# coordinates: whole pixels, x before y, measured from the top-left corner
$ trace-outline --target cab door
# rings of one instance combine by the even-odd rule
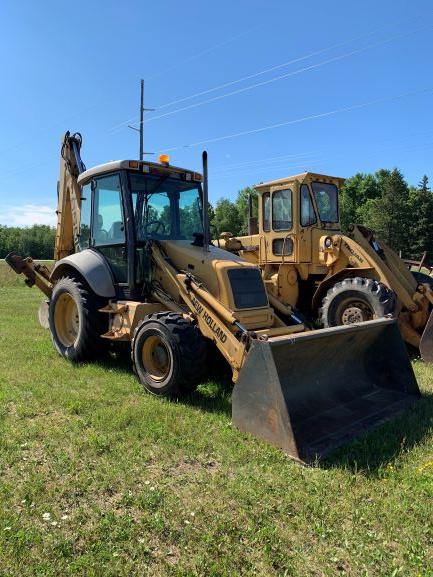
[[[317,222],[317,217],[315,212],[310,190],[308,184],[301,184],[299,191],[299,228],[299,262],[312,263],[312,228]]]
[[[92,235],[91,246],[104,256],[111,269],[115,283],[121,291],[128,288],[128,260],[126,246],[125,221],[122,194],[121,180],[119,172],[106,175],[97,177],[92,180],[93,199],[92,222]]]

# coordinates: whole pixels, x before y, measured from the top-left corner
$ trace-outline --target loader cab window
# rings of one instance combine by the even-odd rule
[[[201,202],[201,186],[199,182],[187,181],[166,175],[157,176],[132,173],[129,176],[137,239],[139,241],[143,241],[147,238],[163,240],[194,240],[194,233],[203,233]]]
[[[292,193],[291,189],[286,189],[273,192],[272,199],[272,227],[274,231],[286,231],[292,229]]]
[[[268,232],[270,231],[270,194],[269,192],[262,194],[262,219],[263,231]]]
[[[128,279],[128,267],[122,199],[121,183],[119,174],[106,175],[93,179],[92,244],[104,257],[110,266],[115,282],[126,286]]]
[[[322,223],[339,223],[338,204],[338,190],[336,185],[328,183],[313,182],[312,187],[320,219]]]
[[[94,184],[93,236],[95,246],[119,244],[125,243],[125,231],[122,206],[121,189],[119,174],[107,176],[95,179]]]
[[[317,220],[312,201],[308,185],[303,184],[300,191],[301,207],[300,223],[302,227],[307,227],[316,224]]]
[[[91,187],[90,183],[83,187],[82,191],[82,195],[80,215],[80,232],[79,245],[81,250],[89,249],[90,243],[91,212]]]

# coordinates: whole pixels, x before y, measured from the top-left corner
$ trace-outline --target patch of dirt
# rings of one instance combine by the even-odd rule
[[[170,473],[175,476],[193,475],[201,471],[206,471],[207,473],[214,474],[220,470],[221,464],[215,460],[201,461],[197,459],[184,459],[180,461],[174,466],[170,468]]]

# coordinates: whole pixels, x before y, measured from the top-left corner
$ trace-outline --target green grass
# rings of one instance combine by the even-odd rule
[[[313,469],[299,466],[277,450],[232,428],[230,420],[230,389],[221,384],[207,383],[184,402],[171,402],[144,394],[126,362],[73,366],[54,352],[48,333],[38,326],[36,312],[42,295],[34,289],[16,286],[0,263],[0,436],[0,576],[198,576],[397,576],[433,576],[433,536],[433,369],[416,360],[414,366],[424,397],[413,411],[341,450]]]

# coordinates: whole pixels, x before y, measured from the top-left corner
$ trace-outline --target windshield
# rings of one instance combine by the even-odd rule
[[[313,182],[312,187],[320,219],[324,223],[335,223],[339,221],[338,210],[338,190],[336,185],[327,183]]]
[[[194,233],[203,233],[201,202],[201,184],[196,182],[188,182],[166,175],[157,176],[142,174],[130,173],[129,178],[137,237],[138,241],[148,238],[178,240],[194,240]]]

